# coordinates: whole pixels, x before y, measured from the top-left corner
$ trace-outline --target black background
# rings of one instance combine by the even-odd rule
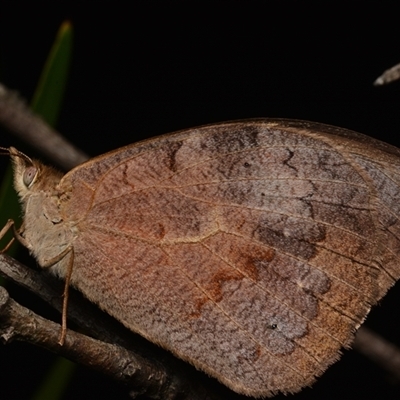
[[[280,117],[312,120],[349,128],[400,146],[400,83],[378,88],[371,85],[379,74],[400,61],[400,26],[396,2],[366,1],[330,2],[281,1],[157,2],[150,1],[73,3],[60,1],[48,4],[35,2],[17,2],[0,2],[0,80],[9,87],[18,90],[27,100],[31,98],[41,70],[57,31],[63,20],[69,19],[74,27],[74,48],[70,79],[58,129],[89,154],[96,155],[143,138],[203,124],[227,120],[260,117]],[[400,398],[400,387],[388,374],[354,351],[346,351],[344,356],[313,387],[296,395],[295,399]],[[0,347],[0,399],[28,399],[52,361],[52,354],[26,345],[14,344]],[[82,368],[76,373],[64,399],[91,398],[123,398],[124,389],[96,374]],[[366,323],[394,343],[400,344],[400,291],[395,287],[371,314]],[[1,145],[17,144],[14,138],[2,134]],[[33,153],[22,146],[21,150]]]

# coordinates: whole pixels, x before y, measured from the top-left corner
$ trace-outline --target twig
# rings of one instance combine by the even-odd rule
[[[400,79],[400,64],[398,64],[393,67],[384,71],[382,75],[377,78],[374,82],[374,86],[379,86],[387,84],[399,79]]]
[[[395,377],[400,380],[400,349],[377,334],[366,327],[361,327],[357,333],[355,340],[353,344],[353,348],[389,372]]]
[[[61,135],[45,123],[42,119],[31,112],[28,108],[23,100],[14,92],[6,88],[4,85],[0,84],[0,123],[39,151],[52,161],[57,163],[58,165],[67,170],[87,160],[88,156],[82,152],[70,143]]]

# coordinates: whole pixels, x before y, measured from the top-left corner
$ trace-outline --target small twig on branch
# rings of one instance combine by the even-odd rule
[[[87,160],[88,156],[82,152],[70,143],[60,134],[54,130],[39,117],[31,112],[22,99],[15,92],[8,89],[0,83],[0,123],[23,140],[28,143],[58,165],[67,170]]]
[[[366,327],[361,327],[357,333],[353,344],[353,348],[389,372],[400,381],[400,349],[377,334]]]
[[[381,75],[374,81],[374,85],[377,86],[381,86],[387,84],[388,84],[399,79],[400,79],[400,64],[396,64],[395,66],[391,68],[384,71],[382,75]]]

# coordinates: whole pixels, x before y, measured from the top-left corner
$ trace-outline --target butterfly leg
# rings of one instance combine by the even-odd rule
[[[73,267],[74,261],[74,250],[71,245],[70,252],[70,256],[68,261],[68,265],[67,272],[65,276],[65,282],[63,296],[62,319],[62,323],[60,335],[59,340],[59,344],[62,346],[65,340],[67,329],[67,312],[69,293],[69,287],[72,274]]]
[[[15,239],[16,239],[25,247],[29,250],[31,251],[32,247],[30,243],[19,233],[24,231],[24,228],[23,223],[19,229],[16,228],[14,220],[9,219],[6,224],[2,229],[0,232],[0,239],[2,239],[9,229],[12,227],[14,236],[10,241],[5,247],[4,249],[0,250],[0,253],[3,253],[7,251],[11,246]]]
[[[2,239],[12,226],[13,228],[14,226],[14,221],[10,219],[9,219],[3,228],[1,229],[0,234],[0,239]],[[4,248],[0,250],[0,253],[4,253],[8,251],[15,239],[14,240],[14,236]]]
[[[72,245],[71,245],[66,248],[59,254],[55,257],[51,259],[43,261],[40,265],[44,268],[50,268],[66,256],[69,255],[69,258],[67,266],[67,270],[65,276],[65,282],[63,295],[62,318],[62,322],[60,334],[58,343],[62,346],[64,344],[67,330],[67,313],[69,293],[69,287],[71,279],[73,269],[74,259],[74,249]]]

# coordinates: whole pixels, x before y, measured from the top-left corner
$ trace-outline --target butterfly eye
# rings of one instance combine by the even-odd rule
[[[32,184],[36,176],[37,172],[37,168],[33,166],[30,166],[26,168],[23,175],[23,182],[26,187],[29,188]]]

